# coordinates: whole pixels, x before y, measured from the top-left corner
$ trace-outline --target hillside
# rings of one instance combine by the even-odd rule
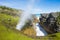
[[[0,40],[33,40],[33,39],[23,35],[23,34],[20,33],[16,31],[14,31],[10,29],[6,28],[6,26],[4,24],[3,26],[1,22],[0,25]],[[17,32],[17,33],[16,34],[16,32]]]
[[[7,13],[12,10],[8,9],[10,10],[7,9],[8,12],[5,11],[1,8],[0,9],[2,9],[0,12],[0,40],[33,40],[33,39],[26,36],[20,32],[15,29],[16,25],[17,25],[19,17],[15,15],[14,16],[12,12],[9,14]],[[11,13],[12,15],[10,15]],[[6,8],[5,9],[6,11]],[[1,12],[2,11],[4,12]]]
[[[7,14],[13,16],[20,16],[20,15],[22,12],[22,10],[20,10],[8,7],[4,6],[0,6],[0,13],[2,13]]]
[[[40,40],[40,37],[36,37],[35,32],[33,28],[32,27],[28,27],[28,26],[27,24],[27,28],[23,29],[25,30],[19,31],[15,29],[17,24],[19,20],[19,14],[22,13],[20,10],[14,9],[12,7],[12,9],[8,7],[6,8],[7,7],[3,8],[5,6],[1,6],[0,9],[0,40]],[[41,40],[49,40],[47,39],[51,40],[49,39],[55,40],[59,40],[60,38],[60,33],[57,33],[53,35],[47,35],[46,37],[42,37]],[[59,17],[58,20],[60,20]],[[10,11],[13,10],[15,11]],[[33,37],[34,35],[35,37]],[[6,10],[8,11],[5,11]],[[26,37],[26,35],[27,35],[27,36]],[[55,36],[54,37],[54,35],[55,35]],[[50,37],[51,37],[51,38],[50,39]]]

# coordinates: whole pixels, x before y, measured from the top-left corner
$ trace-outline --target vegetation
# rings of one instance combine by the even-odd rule
[[[7,14],[13,16],[20,16],[20,15],[22,12],[22,10],[18,10],[13,8],[11,8],[4,6],[0,6],[0,13]]]
[[[13,10],[19,11],[16,9],[11,8],[4,6],[0,6],[0,9],[4,10],[8,9],[6,10],[15,11]]]
[[[26,36],[19,31],[18,32],[15,28],[17,24],[19,17],[17,16],[13,16],[13,14],[11,12],[12,15],[9,14],[4,12],[5,13],[0,12],[0,40],[33,40],[33,39]],[[4,11],[3,9],[2,11]],[[9,10],[10,12],[10,9]]]
[[[15,32],[9,29],[7,31],[7,29],[4,25],[0,24],[0,40],[34,40],[30,38],[26,36],[25,36],[22,34],[16,31]],[[16,34],[16,32],[17,32],[17,33]]]
[[[57,18],[57,24],[59,27],[60,23],[60,12],[59,15]]]
[[[6,7],[5,6],[0,6],[0,40],[39,40],[42,39],[42,40],[49,40],[49,39],[58,40],[60,39],[60,33],[56,33],[56,34],[54,34],[54,35],[57,35],[54,38],[53,35],[49,35],[45,37],[42,37],[42,38],[38,37],[35,36],[35,32],[32,26],[29,26],[30,22],[25,25],[26,28],[24,28],[24,30],[21,31],[19,31],[15,29],[19,19],[19,16],[16,16],[17,15],[17,13],[15,13],[16,10],[12,8]],[[58,20],[60,20],[59,18],[60,18],[60,16],[57,17],[58,18]],[[33,36],[35,36],[34,38],[31,38],[31,36],[33,37]],[[15,13],[16,15],[13,14]],[[7,9],[7,11],[5,11]],[[59,23],[60,21],[58,21]],[[50,38],[51,36],[52,38]],[[26,34],[26,35],[23,34]],[[1,10],[2,9],[2,10]],[[13,10],[13,11],[12,10]],[[15,11],[14,10],[15,10]],[[21,32],[22,32],[22,33]],[[26,35],[27,35],[27,36]]]

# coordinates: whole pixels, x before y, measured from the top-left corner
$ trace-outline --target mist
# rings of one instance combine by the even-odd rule
[[[29,2],[26,8],[26,10],[24,10],[24,11],[20,17],[19,23],[17,24],[16,28],[17,30],[21,30],[22,29],[26,22],[26,20],[30,19],[32,14],[33,7],[35,0],[29,0]]]

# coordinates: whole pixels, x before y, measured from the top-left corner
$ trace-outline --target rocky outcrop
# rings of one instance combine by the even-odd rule
[[[56,32],[60,32],[58,30],[60,27],[57,25],[57,22],[58,20],[57,20],[57,17],[59,16],[59,12],[51,13],[50,14],[48,13],[48,14],[41,14],[41,17],[40,17],[40,24],[41,24],[41,26],[50,34],[50,33],[56,33]],[[52,14],[50,15],[50,14]],[[48,31],[48,30],[50,30]],[[50,32],[50,31],[52,31]],[[52,16],[51,16],[52,15]]]

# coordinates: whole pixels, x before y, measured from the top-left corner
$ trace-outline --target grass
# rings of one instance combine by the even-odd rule
[[[11,30],[6,28],[4,25],[0,24],[0,40],[34,40],[30,38],[28,38],[28,37],[23,35],[19,33],[17,33]]]
[[[60,40],[60,33],[57,33],[55,34],[56,36],[55,37],[52,37],[52,35],[47,36],[41,39],[39,38],[39,39],[38,38],[36,39],[36,38],[33,38],[34,39],[31,38],[22,34],[21,33],[14,30],[11,30],[11,28],[8,27],[12,27],[12,28],[15,28],[17,24],[19,18],[18,17],[14,17],[15,16],[7,15],[7,14],[2,14],[2,13],[0,13],[0,40],[48,40],[49,39],[49,37],[52,37],[52,40]],[[32,28],[29,28],[25,30],[24,33],[27,33],[28,32],[29,35],[29,31],[31,31],[31,34],[33,31]],[[51,39],[51,38],[50,39]]]
[[[14,31],[9,28],[7,28],[7,25],[9,25],[9,27],[15,27],[17,23],[18,19],[18,17],[14,17],[9,15],[0,13],[0,40],[33,40],[33,39],[26,36],[20,33],[21,32]],[[9,19],[10,19],[10,20],[9,21]]]

